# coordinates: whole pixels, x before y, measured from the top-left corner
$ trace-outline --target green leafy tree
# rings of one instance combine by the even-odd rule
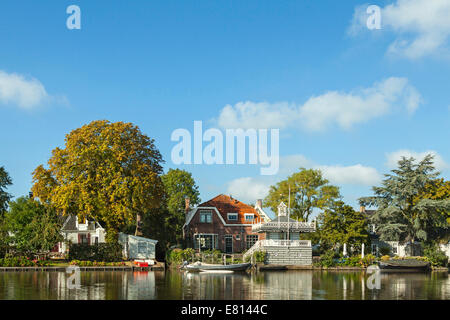
[[[356,211],[350,206],[341,201],[337,201],[331,208],[327,209],[318,216],[318,231],[321,245],[328,248],[333,247],[333,248],[338,244],[342,245],[345,243],[358,247],[363,243],[367,243],[369,238],[368,229],[368,223],[366,218],[363,213]]]
[[[315,209],[325,209],[331,207],[336,200],[340,198],[339,188],[329,184],[328,180],[324,178],[320,170],[300,168],[300,171],[293,174],[285,180],[281,181],[274,186],[271,186],[268,195],[265,199],[265,205],[272,209],[272,211],[277,212],[277,207],[281,201],[288,204],[289,192],[289,186],[291,191],[291,217],[303,221],[307,221]]]
[[[442,178],[439,178],[432,181],[425,186],[425,190],[416,196],[415,203],[417,203],[423,199],[442,200],[446,200],[450,199],[450,181],[446,181]],[[428,224],[426,227],[427,234],[429,235],[429,239],[433,240],[437,240],[447,242],[450,240],[450,210],[441,210],[442,219],[436,219],[436,224],[432,225]]]
[[[27,255],[49,251],[55,246],[57,242],[62,241],[62,235],[60,234],[61,224],[60,224],[55,210],[43,205],[37,201],[25,197],[21,197],[10,203],[10,209],[5,215],[5,226],[10,235],[9,242],[9,246],[20,253]]]
[[[192,174],[186,171],[178,169],[170,169],[167,173],[162,176],[162,179],[166,195],[166,204],[168,215],[166,219],[168,229],[170,229],[170,233],[174,236],[171,240],[176,243],[181,243],[183,237],[182,228],[185,222],[185,198],[189,198],[191,206],[194,206],[200,203],[199,191],[194,179],[193,179]]]
[[[93,218],[103,223],[107,229],[107,242],[116,242],[119,229],[131,222],[136,222],[136,234],[138,231],[142,215],[154,208],[159,208],[163,193],[163,187],[160,175],[162,171],[162,157],[155,145],[154,140],[143,134],[138,127],[130,123],[117,122],[113,123],[106,121],[94,121],[69,133],[65,140],[65,149],[56,148],[48,162],[48,170],[41,165],[34,171],[32,193],[44,203],[49,204],[63,214],[76,214],[82,221],[87,218]]]
[[[11,195],[7,192],[6,191],[7,187],[12,184],[12,180],[9,175],[7,171],[3,168],[5,167],[0,167],[0,219],[6,211],[8,207],[8,203],[11,199]]]
[[[407,158],[403,157],[398,163],[398,168],[393,170],[391,174],[386,174],[381,186],[372,188],[376,196],[360,198],[361,205],[370,206],[374,206],[378,209],[371,219],[376,225],[381,240],[395,240],[415,242],[417,240],[421,240],[425,241],[429,240],[429,228],[441,224],[444,218],[441,212],[447,212],[450,208],[450,199],[439,200],[428,198],[423,198],[419,199],[418,196],[427,192],[427,188],[437,177],[439,173],[435,171],[433,164],[433,155],[427,155],[423,160],[417,163],[414,158]]]

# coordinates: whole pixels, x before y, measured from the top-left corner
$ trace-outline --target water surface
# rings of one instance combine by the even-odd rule
[[[136,272],[114,271],[95,271],[81,272],[81,287],[77,289],[69,289],[67,285],[68,274],[61,272],[0,272],[0,299],[52,300],[95,299],[107,300],[136,299],[235,299],[239,300],[256,299],[302,300],[307,299],[369,299],[439,299],[450,300],[450,280],[448,273],[436,272],[425,274],[381,274],[381,288],[377,290],[370,290],[366,283],[369,276],[362,272],[310,271],[274,271],[249,274],[196,274],[173,271]]]

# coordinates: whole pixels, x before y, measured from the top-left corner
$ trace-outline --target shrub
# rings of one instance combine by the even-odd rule
[[[106,262],[100,261],[102,262],[94,261],[87,261],[73,260],[68,264],[72,265],[81,266],[79,267],[96,266],[124,266],[125,264],[125,262]]]
[[[258,263],[264,263],[265,261],[266,256],[266,252],[261,250],[256,250],[258,251],[253,252],[252,256],[246,256],[245,261],[246,262],[251,262],[253,256],[253,262]]]
[[[382,261],[386,261],[390,260],[391,257],[388,255],[383,255],[381,258]]]
[[[331,267],[336,265],[336,263],[335,258],[339,257],[339,253],[338,255],[334,250],[329,250],[320,256],[320,259],[319,264],[324,267]]]
[[[183,259],[186,261],[193,261],[195,256],[195,250],[192,248],[188,248],[184,250],[183,251]]]
[[[390,255],[391,251],[391,248],[388,246],[383,246],[379,248],[379,251],[382,256]]]
[[[27,257],[19,256],[8,256],[8,255],[3,258],[0,259],[0,266],[3,267],[27,267],[42,266],[46,266],[50,263],[48,261],[35,259],[33,260]]]
[[[373,264],[376,260],[376,258],[375,256],[371,254],[368,254],[364,256],[365,257],[361,259],[361,265],[364,267],[368,267],[368,266]]]
[[[353,256],[345,259],[343,264],[346,266],[348,266],[357,267],[361,265],[361,260],[360,256]]]
[[[179,265],[183,263],[184,261],[188,261],[189,262],[194,260],[195,254],[195,250],[191,248],[184,249],[184,250],[177,248],[174,249],[166,253],[166,261],[170,264]]]
[[[68,260],[100,261],[111,262],[118,261],[122,261],[122,245],[118,243],[102,243],[98,244],[91,245],[85,244],[70,244]]]
[[[175,248],[167,253],[167,255],[166,259],[168,263],[173,264],[181,264],[183,261],[183,250],[178,248]]]
[[[432,246],[424,249],[424,254],[427,259],[431,264],[432,266],[441,267],[447,267],[448,265],[448,259],[449,259],[444,252],[440,250],[437,246]]]

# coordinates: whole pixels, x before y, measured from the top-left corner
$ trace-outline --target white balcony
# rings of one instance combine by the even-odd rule
[[[268,247],[311,247],[311,241],[309,240],[278,240],[267,239],[263,240],[260,240],[255,243],[243,256],[244,260],[247,256],[251,256],[255,251],[263,251]]]
[[[287,230],[289,228],[290,232],[314,232],[316,229],[316,221],[309,222],[305,222],[295,221],[291,219],[291,221],[284,221],[276,220],[264,223],[259,223],[252,225],[252,232],[278,232],[283,230]]]

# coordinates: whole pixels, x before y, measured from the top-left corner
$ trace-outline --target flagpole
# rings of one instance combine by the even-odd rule
[[[290,186],[289,184],[289,189],[288,206],[288,215],[287,232],[287,240],[290,240],[290,232],[289,228],[290,220]]]

